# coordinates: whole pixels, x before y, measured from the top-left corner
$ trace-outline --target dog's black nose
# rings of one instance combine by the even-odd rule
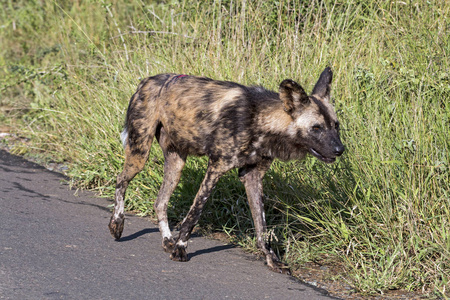
[[[345,150],[345,148],[342,144],[340,145],[335,146],[334,151],[333,149],[333,153],[337,156],[338,156],[342,155]]]

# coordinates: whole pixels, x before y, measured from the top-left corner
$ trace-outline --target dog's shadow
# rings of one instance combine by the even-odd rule
[[[206,254],[223,251],[235,248],[236,246],[232,244],[225,244],[227,245],[222,245],[216,246],[209,248],[198,250],[192,253],[190,253],[188,254],[189,260],[196,256],[204,254]]]
[[[134,233],[129,235],[125,237],[120,238],[119,242],[125,242],[133,240],[147,234],[153,233],[157,233],[160,231],[156,228],[146,228]]]

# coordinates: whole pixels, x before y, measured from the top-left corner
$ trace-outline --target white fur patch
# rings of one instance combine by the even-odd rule
[[[320,120],[317,115],[313,110],[307,110],[296,119],[288,125],[287,132],[292,138],[296,136],[298,131],[301,130],[306,130],[313,126],[316,123],[323,121],[323,118]]]
[[[188,245],[187,242],[183,242],[180,238],[177,242],[177,245],[183,247],[183,248],[187,248]]]
[[[299,116],[295,121],[295,127],[304,129],[302,128],[308,129],[317,123],[321,123],[325,122],[323,116],[318,114],[314,111],[310,110]]]
[[[122,132],[121,131],[120,138],[122,142],[123,147],[125,148],[127,144],[128,136],[128,132],[126,126]]]
[[[167,222],[165,221],[160,221],[159,224],[159,226],[163,240],[165,238],[171,239],[172,235]]]
[[[116,204],[114,208],[114,219],[119,219],[122,214],[123,216],[124,210],[124,202],[123,200],[121,201],[116,201]]]

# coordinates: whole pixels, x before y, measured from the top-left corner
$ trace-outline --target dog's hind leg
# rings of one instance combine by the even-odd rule
[[[198,192],[190,209],[181,226],[178,239],[170,258],[175,261],[187,261],[188,258],[186,250],[187,246],[187,242],[195,225],[196,225],[201,215],[204,206],[211,193],[211,192],[222,175],[233,167],[229,164],[220,160],[214,162],[210,160],[208,166],[205,176]]]
[[[164,128],[162,127],[156,134],[157,139],[163,151],[165,160],[164,165],[164,176],[162,184],[156,200],[154,206],[157,215],[159,227],[162,237],[162,246],[166,252],[172,252],[175,244],[175,242],[173,238],[169,227],[167,213],[167,208],[169,200],[179,181],[181,176],[181,172],[185,164],[186,159],[186,155],[182,155],[172,149]]]
[[[284,264],[280,262],[278,258],[269,245],[268,241],[266,223],[264,211],[263,198],[263,192],[262,179],[269,168],[272,161],[271,159],[266,159],[255,165],[247,166],[239,169],[239,175],[240,179],[244,184],[255,227],[258,248],[265,256],[268,267],[275,272],[285,273],[289,273],[289,269]]]
[[[124,226],[124,201],[125,193],[129,183],[135,176],[138,173],[143,169],[148,158],[151,145],[154,135],[156,124],[152,128],[148,127],[140,130],[134,128],[130,138],[129,132],[125,131],[126,142],[125,151],[125,161],[123,170],[117,177],[116,185],[114,210],[108,226],[111,234],[116,240],[120,239]],[[131,131],[129,127],[127,131]]]

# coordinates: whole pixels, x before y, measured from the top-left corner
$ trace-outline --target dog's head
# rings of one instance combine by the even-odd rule
[[[314,156],[327,163],[331,163],[335,161],[336,157],[342,155],[345,149],[340,139],[339,130],[339,123],[335,112],[330,102],[330,92],[332,77],[332,71],[328,66],[321,74],[310,96],[308,96],[302,87],[294,81],[289,79],[283,81],[280,85],[279,91],[281,99],[283,103],[285,112],[291,116],[292,121],[288,128],[288,133],[298,146],[306,149]]]

